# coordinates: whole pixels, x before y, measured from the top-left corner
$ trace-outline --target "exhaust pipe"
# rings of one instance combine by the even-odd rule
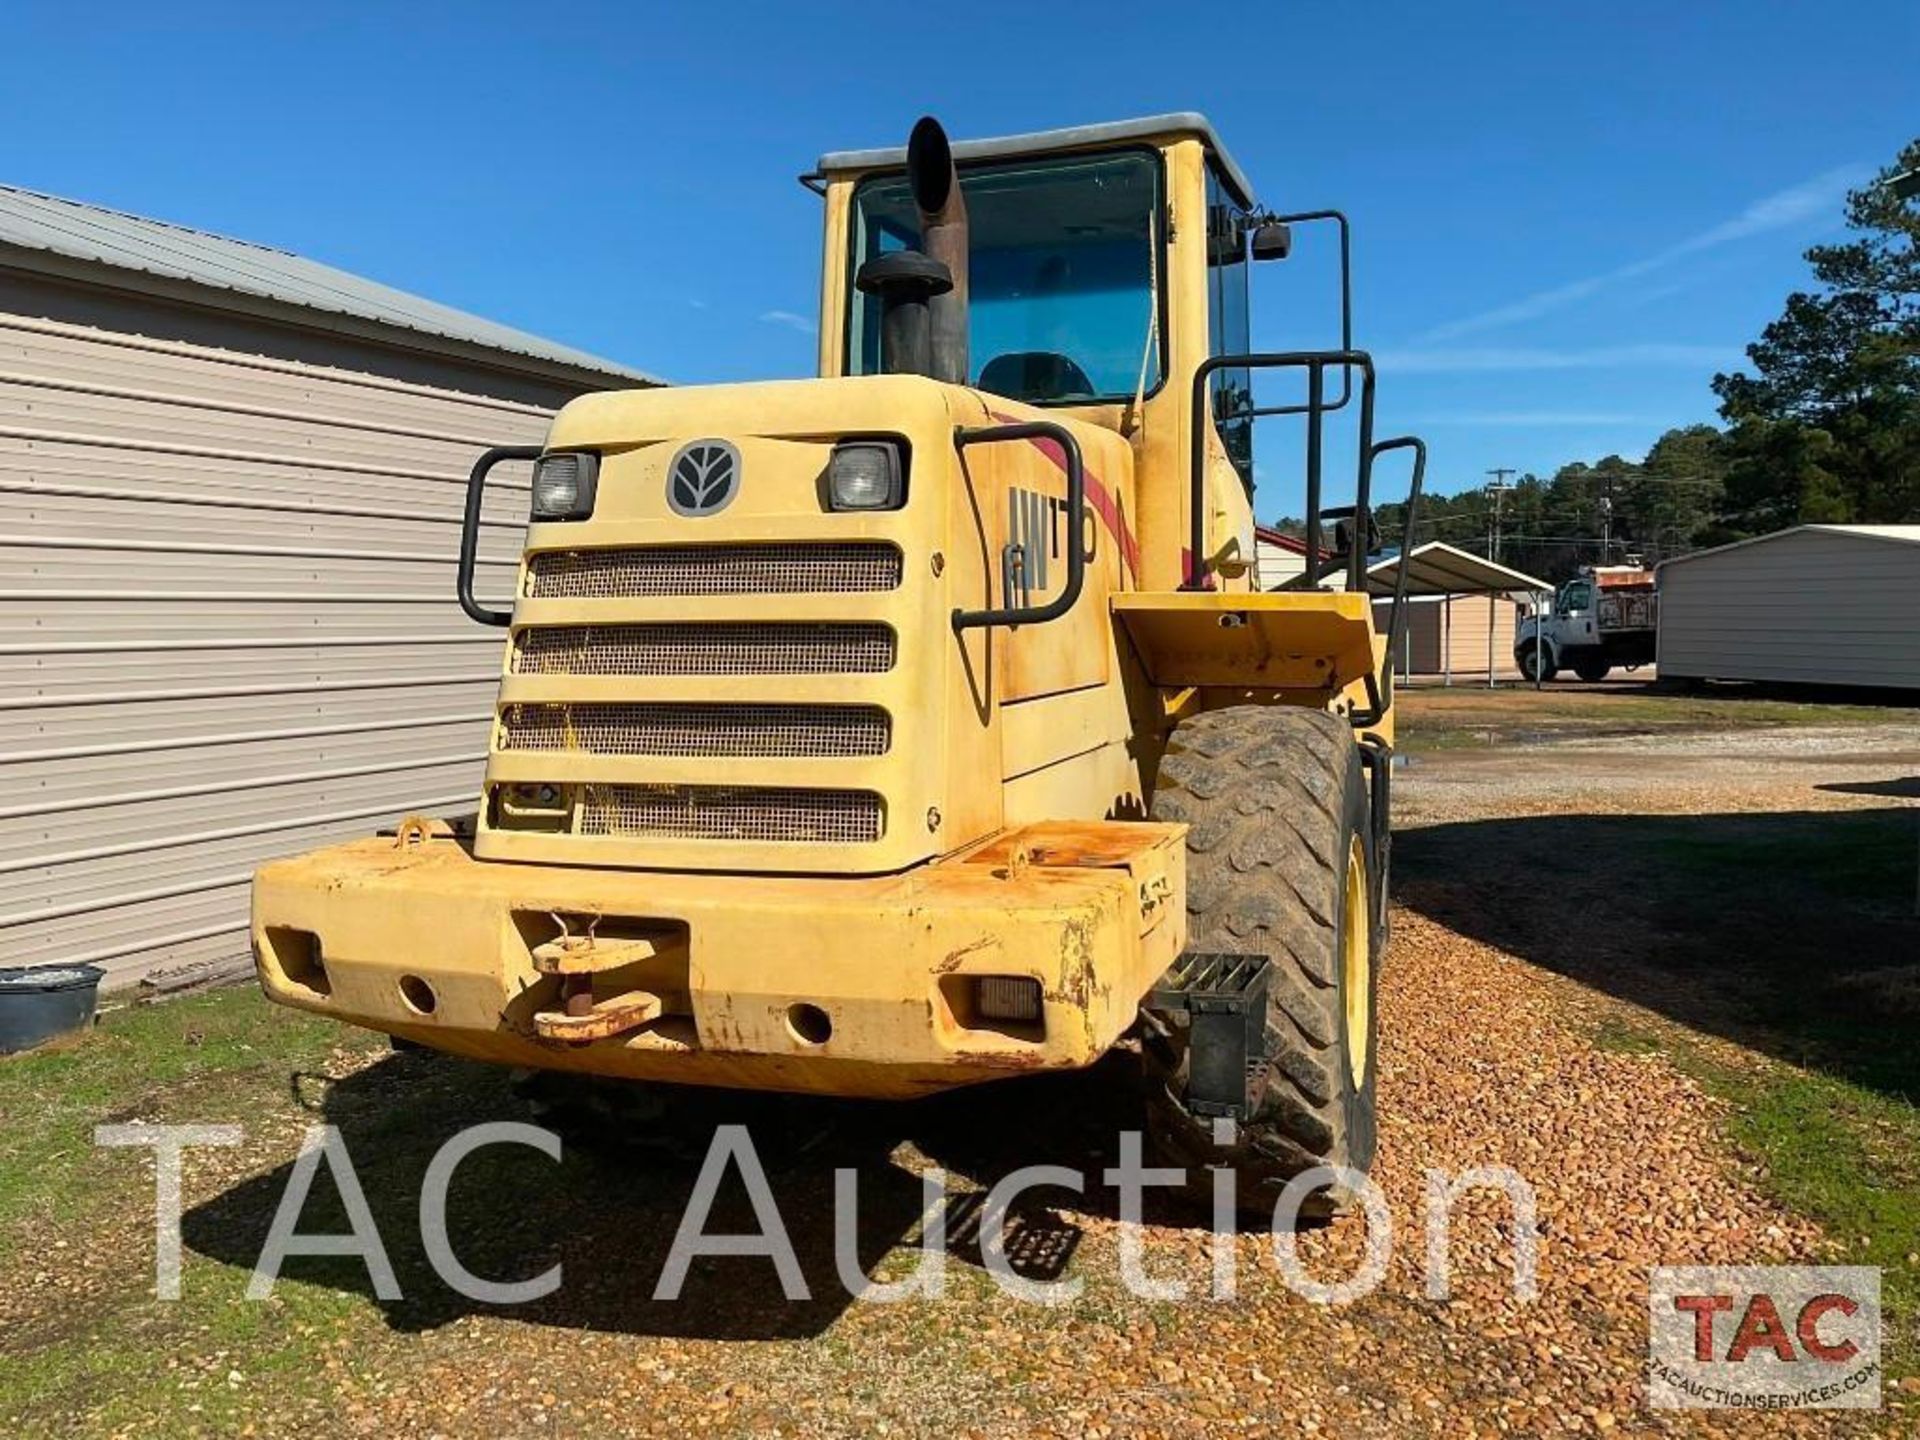
[[[968,223],[966,209],[947,135],[938,121],[929,116],[921,118],[912,130],[907,149],[907,172],[921,231],[921,249],[926,256],[944,266],[951,280],[950,288],[929,298],[931,314],[931,376],[936,379],[964,385],[970,381],[968,329]]]
[[[916,250],[903,250],[882,254],[864,263],[856,274],[856,288],[879,297],[881,312],[880,361],[883,374],[934,375],[931,305],[935,299],[953,288],[945,266]]]

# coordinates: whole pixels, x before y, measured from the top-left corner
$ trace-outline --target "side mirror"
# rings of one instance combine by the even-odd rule
[[[1254,227],[1251,237],[1251,258],[1256,261],[1279,260],[1287,258],[1291,249],[1291,231],[1287,224],[1275,221],[1260,224]]]
[[[1208,265],[1214,267],[1239,263],[1245,259],[1247,251],[1247,231],[1243,216],[1223,205],[1209,206],[1208,219]]]
[[[1361,515],[1356,513],[1355,506],[1326,507],[1321,511],[1323,519],[1333,521],[1333,538],[1329,559],[1342,560],[1350,558],[1355,552],[1357,540],[1364,545],[1363,553],[1368,556],[1378,555],[1384,549],[1384,541],[1371,509]]]

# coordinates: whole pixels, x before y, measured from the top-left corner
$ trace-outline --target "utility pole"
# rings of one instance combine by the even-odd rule
[[[1603,565],[1611,563],[1611,534],[1613,514],[1613,498],[1611,492],[1612,482],[1610,478],[1606,481],[1607,491],[1601,495],[1598,502],[1602,527],[1602,546],[1601,561]]]
[[[1490,468],[1486,473],[1493,478],[1482,488],[1490,503],[1488,515],[1489,529],[1488,537],[1489,549],[1489,558],[1497,562],[1500,555],[1501,500],[1513,488],[1508,479],[1517,472],[1510,467]]]

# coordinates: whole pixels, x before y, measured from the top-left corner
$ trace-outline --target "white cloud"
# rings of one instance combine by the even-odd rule
[[[758,318],[760,322],[787,327],[807,335],[814,335],[817,329],[815,321],[810,317],[787,310],[774,309],[762,313]]]
[[[1649,256],[1597,274],[1534,293],[1519,300],[1435,327],[1418,338],[1423,343],[1446,340],[1529,320],[1577,302],[1606,288],[1656,271],[1689,256],[1747,238],[1796,225],[1834,211],[1845,193],[1871,177],[1871,167],[1851,163],[1755,201],[1735,216]]]
[[[1743,352],[1736,346],[1673,344],[1632,344],[1569,349],[1534,347],[1479,347],[1402,350],[1378,354],[1375,361],[1381,373],[1459,373],[1501,371],[1619,368],[1729,370],[1744,362]]]

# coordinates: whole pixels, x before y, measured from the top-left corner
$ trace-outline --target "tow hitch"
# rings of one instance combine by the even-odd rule
[[[563,935],[533,948],[532,959],[536,971],[561,979],[562,1009],[536,1011],[532,1023],[540,1038],[580,1043],[607,1039],[636,1030],[656,1019],[665,1011],[661,995],[638,987],[595,1000],[594,975],[649,961],[660,952],[660,943],[651,938],[627,938],[598,941],[592,933]]]

